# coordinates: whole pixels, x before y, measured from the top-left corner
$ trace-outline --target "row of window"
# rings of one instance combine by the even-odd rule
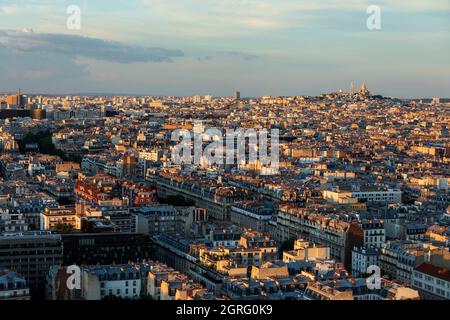
[[[115,294],[119,296],[122,294],[122,290],[117,288]],[[113,289],[109,289],[108,291],[108,295],[113,295]],[[106,290],[101,290],[101,296],[105,296],[106,294]],[[129,290],[128,288],[124,290],[125,295],[129,295]],[[137,292],[136,288],[133,288],[132,292],[135,296]]]
[[[105,288],[105,282],[101,282],[101,288]],[[136,287],[135,286],[137,285],[136,282],[137,281],[132,281],[132,286]],[[126,281],[125,284],[127,288],[129,285],[129,281]]]
[[[428,284],[420,282],[421,281],[414,280],[414,282],[413,283],[416,288],[423,289],[428,292],[433,293],[442,297],[450,298],[450,291],[444,289],[438,288]]]

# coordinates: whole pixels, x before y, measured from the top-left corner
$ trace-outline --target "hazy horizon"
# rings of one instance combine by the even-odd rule
[[[180,95],[167,95],[147,93],[136,93],[128,92],[130,93],[120,92],[115,93],[113,92],[71,92],[53,93],[31,92],[27,92],[21,89],[20,88],[22,95],[37,96],[98,96],[117,96],[140,97],[180,97],[207,96],[211,96],[214,98],[221,98],[232,97],[233,91],[232,91],[227,95],[217,96],[219,95],[202,94]],[[340,90],[336,90],[334,91],[326,92],[322,92],[318,94],[314,95],[299,94],[283,95],[271,95],[249,96],[246,95],[241,92],[241,99],[245,99],[260,98],[264,96],[281,97],[286,97],[305,96],[316,97],[323,94],[336,93]],[[372,96],[381,96],[385,98],[392,98],[404,100],[431,100],[436,97],[405,97],[387,96],[380,93],[371,93]],[[15,94],[18,90],[11,90],[9,91],[0,91],[1,95]],[[440,99],[445,101],[450,99],[450,93],[449,96],[439,96]]]

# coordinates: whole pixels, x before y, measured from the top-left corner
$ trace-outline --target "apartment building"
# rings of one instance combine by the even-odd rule
[[[294,250],[288,251],[283,252],[283,262],[308,261],[313,261],[319,259],[330,259],[330,248],[324,245],[312,243],[303,239],[297,239],[294,244]]]
[[[166,280],[172,275],[177,275],[180,273],[166,265],[160,264],[152,267],[148,274],[147,287],[147,294],[155,300],[161,300],[161,287],[162,281]]]
[[[0,233],[0,269],[14,270],[23,276],[29,285],[32,291],[41,290],[45,282],[46,275],[50,267],[54,265],[58,265],[62,263],[62,248],[61,235],[46,231],[29,231],[18,233]],[[38,293],[43,295],[43,291]]]
[[[0,232],[17,232],[26,231],[30,228],[25,218],[24,214],[16,210],[12,210],[8,208],[0,208]]]
[[[40,230],[54,230],[58,227],[63,226],[70,228],[73,230],[81,230],[81,217],[76,212],[75,207],[62,207],[46,208],[41,214]]]
[[[344,263],[350,268],[351,262],[352,249],[356,246],[362,246],[364,234],[362,228],[356,223],[343,221],[337,218],[331,218],[326,215],[314,213],[309,213],[306,209],[287,206],[281,206],[278,213],[276,230],[277,234],[277,240],[281,242],[292,239],[300,238],[329,247],[331,258]]]
[[[444,249],[437,249],[430,252],[430,253],[425,262],[415,267],[412,273],[412,287],[419,290],[422,299],[439,300],[446,300],[450,299],[450,252]]]
[[[352,262],[351,271],[352,275],[357,276],[364,276],[368,274],[368,268],[371,266],[379,266],[379,261],[380,253],[379,249],[372,247],[367,247],[357,248],[355,247],[352,252]]]
[[[112,296],[134,300],[139,298],[143,292],[142,289],[146,287],[146,279],[151,267],[147,264],[143,264],[133,265],[129,264],[127,265],[119,265],[87,266],[82,268],[82,297],[87,300],[101,300],[107,297]]]
[[[404,240],[397,241],[389,241],[386,246],[380,250],[379,265],[383,274],[389,275],[392,279],[397,279],[406,284],[411,286],[411,278],[414,268],[426,261],[426,257],[432,248],[428,247],[416,242]]]
[[[433,265],[429,263],[423,263],[414,269],[412,275],[412,286],[418,290],[419,290],[422,299],[433,300],[450,300],[450,268],[442,268],[438,266]]]
[[[342,186],[334,188],[330,190],[324,190],[323,195],[324,199],[331,202],[335,203],[339,203],[346,202],[343,200],[350,198],[354,198],[361,202],[394,203],[402,203],[402,191],[395,189],[381,188],[374,186],[352,186]]]
[[[187,235],[193,222],[195,207],[175,207],[167,205],[153,205],[135,209],[132,209],[132,213],[136,216],[136,229],[138,233],[149,235],[150,237],[165,234],[181,235],[183,236]]]
[[[70,233],[61,235],[64,249],[64,258],[63,265],[69,265],[73,264],[82,265],[93,265],[97,264],[106,265],[114,263],[126,264],[130,261],[139,261],[143,259],[149,259],[153,257],[154,251],[154,246],[148,235],[130,233],[115,232],[111,233]]]
[[[363,241],[364,247],[368,247],[381,248],[386,242],[386,237],[385,233],[384,222],[375,218],[374,220],[363,220],[360,224],[364,234],[364,239]]]
[[[268,207],[267,209],[249,206],[237,205],[232,205],[230,211],[230,216],[231,222],[239,225],[243,227],[248,228],[262,232],[269,232],[269,223],[272,219],[273,215],[275,214],[275,210],[271,210]]]
[[[218,192],[212,192],[204,188],[202,188],[194,184],[183,183],[160,176],[156,177],[156,184],[158,192],[158,196],[165,198],[175,195],[180,195],[195,202],[196,207],[204,208],[208,211],[208,216],[219,221],[229,221],[229,214],[230,207],[234,200],[234,197],[221,196],[216,193]]]

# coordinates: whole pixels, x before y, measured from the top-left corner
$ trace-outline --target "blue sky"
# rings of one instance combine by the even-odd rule
[[[230,95],[234,89],[239,89],[244,96],[317,94],[347,88],[352,79],[358,85],[364,81],[372,92],[396,97],[419,97],[450,96],[450,0],[180,0],[132,0],[122,1],[100,0],[0,0],[0,92],[22,88],[24,92],[50,93],[99,92],[166,95]],[[378,5],[381,9],[381,30],[369,31],[366,26],[368,5]],[[67,30],[67,5],[78,5],[81,10],[81,30]]]

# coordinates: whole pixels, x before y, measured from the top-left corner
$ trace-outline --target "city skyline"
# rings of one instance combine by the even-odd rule
[[[446,0],[436,0],[412,4],[404,0],[386,1],[294,1],[227,1],[226,5],[218,1],[129,1],[120,4],[103,1],[2,1],[0,5],[0,57],[4,62],[0,68],[0,91],[15,91],[19,86],[27,93],[56,94],[99,93],[137,95],[186,96],[199,95],[228,96],[237,88],[248,98],[266,95],[280,96],[313,95],[347,89],[351,80],[358,84],[365,82],[374,94],[404,98],[431,98],[436,96],[447,97],[450,84],[448,54],[450,50],[448,39],[450,6]],[[381,7],[381,30],[369,30],[365,24],[369,16],[365,10],[372,4]],[[78,5],[81,11],[81,29],[69,30],[65,24],[69,16],[66,11],[69,5]]]
[[[236,100],[247,100],[258,99],[264,97],[315,97],[330,94],[338,93],[353,94],[361,90],[362,89],[352,91],[352,86],[355,82],[351,81],[349,90],[341,89],[328,92],[323,92],[316,95],[304,95],[300,94],[290,95],[271,95],[253,96],[241,95],[241,91],[233,91],[226,95],[218,96],[206,94],[178,95],[164,95],[145,93],[98,92],[67,92],[57,93],[25,92],[20,88],[10,91],[0,91],[0,95],[6,96],[9,95],[19,95],[32,97],[36,97],[40,96],[45,97],[61,97],[65,96],[74,97],[144,97],[165,98],[169,97],[180,98],[196,97],[205,98],[232,98],[236,99],[234,95],[239,92],[239,98]],[[428,100],[439,99],[443,101],[449,100],[449,98],[445,96],[439,97],[402,98],[391,96],[385,96],[381,93],[373,94],[373,96],[403,100]],[[366,84],[362,82],[361,86],[366,86]]]

